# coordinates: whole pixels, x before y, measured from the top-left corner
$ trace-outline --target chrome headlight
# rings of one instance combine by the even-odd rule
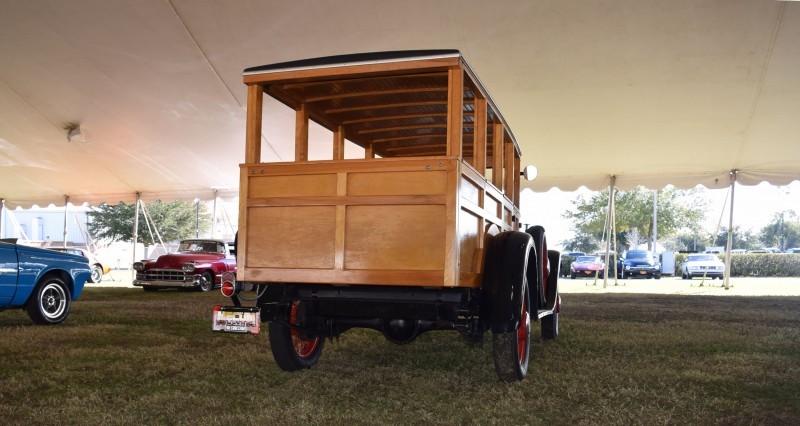
[[[182,265],[182,270],[187,273],[190,273],[194,271],[195,269],[195,265],[192,263],[187,262]]]
[[[144,271],[145,269],[144,263],[142,262],[134,262],[132,267],[133,267],[134,270],[139,271]]]

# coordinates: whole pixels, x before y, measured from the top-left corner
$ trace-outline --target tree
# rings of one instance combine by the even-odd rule
[[[659,237],[666,237],[684,229],[695,229],[703,220],[706,206],[705,201],[698,201],[698,189],[682,190],[668,187],[657,192],[658,208],[657,223]],[[618,191],[616,197],[616,218],[617,242],[625,241],[626,233],[634,229],[640,238],[646,238],[649,247],[653,234],[653,192],[642,187],[638,187],[630,191]],[[589,236],[601,241],[605,227],[609,195],[609,190],[604,190],[587,199],[582,196],[573,201],[574,209],[565,213],[563,217],[573,221],[577,241]]]
[[[147,205],[147,209],[163,241],[174,241],[195,236],[197,221],[197,207],[195,203],[179,201],[164,203],[159,200]],[[128,204],[121,202],[117,205],[101,204],[88,213],[90,222],[88,229],[93,238],[129,242],[133,241],[133,230],[135,210],[135,204]],[[139,229],[137,242],[148,245],[154,242],[155,235],[151,236],[145,221],[143,208],[139,211]],[[210,226],[210,215],[206,212],[205,205],[200,203],[200,232],[204,233]]]
[[[597,251],[600,247],[600,241],[593,236],[584,234],[585,235],[577,235],[572,239],[563,241],[561,244],[565,251],[566,252],[577,252],[592,253]]]
[[[747,250],[756,248],[759,244],[758,239],[754,237],[751,231],[742,229],[738,226],[734,226],[732,236],[733,241],[732,244],[732,249],[743,249]],[[705,241],[699,244],[701,247],[705,245],[710,246],[718,246],[727,247],[728,231],[728,227],[722,226],[719,233],[716,236],[713,241],[707,244]]]
[[[796,213],[791,210],[787,211],[779,212],[774,214],[770,223],[762,228],[759,239],[765,247],[776,247],[783,251],[789,248],[800,246],[800,222]]]

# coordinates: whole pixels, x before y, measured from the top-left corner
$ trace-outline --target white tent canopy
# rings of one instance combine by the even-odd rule
[[[245,91],[240,72],[250,66],[326,55],[387,50],[453,48],[461,50],[493,96],[523,148],[523,162],[537,165],[540,177],[528,184],[534,190],[607,187],[612,174],[618,186],[727,187],[731,170],[739,170],[737,182],[785,184],[800,177],[800,2],[762,0],[628,1],[563,2],[514,0],[501,3],[428,0],[378,3],[368,0],[341,2],[273,1],[148,0],[129,2],[35,0],[0,2],[0,196],[9,206],[71,202],[133,201],[138,191],[143,198],[208,198],[238,189],[238,164],[243,161]],[[275,160],[293,159],[293,119],[281,128],[277,120],[264,122],[265,158]],[[81,135],[68,142],[65,126],[79,123]],[[312,144],[311,158],[323,158],[329,147]],[[270,102],[266,117],[275,117],[283,107]]]

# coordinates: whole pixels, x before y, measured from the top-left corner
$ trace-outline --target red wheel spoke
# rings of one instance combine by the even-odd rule
[[[321,339],[320,337],[313,338],[310,340],[306,340],[302,338],[296,329],[292,328],[291,331],[292,345],[297,355],[302,358],[307,358],[313,355],[314,352]],[[290,324],[293,326],[297,324],[297,313],[300,302],[295,300],[292,304],[290,312]]]

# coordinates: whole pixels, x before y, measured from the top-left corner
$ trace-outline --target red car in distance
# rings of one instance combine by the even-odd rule
[[[182,241],[179,246],[177,252],[160,256],[154,260],[144,260],[133,264],[137,276],[132,285],[141,287],[147,291],[153,291],[164,288],[194,288],[206,293],[221,283],[221,275],[226,272],[236,272],[236,264],[234,243],[220,240],[195,238]]]
[[[599,256],[579,256],[571,265],[571,278],[574,279],[578,276],[583,276],[592,277],[596,275],[601,278],[604,277],[605,269],[604,263]]]

